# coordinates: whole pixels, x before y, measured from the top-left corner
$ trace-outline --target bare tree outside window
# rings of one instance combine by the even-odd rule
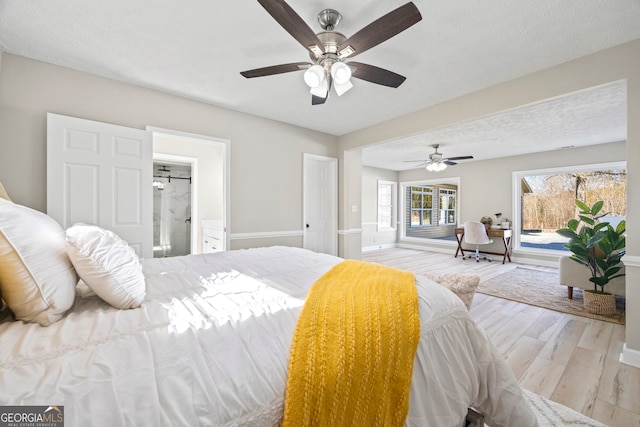
[[[522,194],[521,246],[549,249],[564,250],[565,239],[555,233],[556,229],[564,227],[569,219],[576,217],[577,213],[575,199],[579,199],[590,205],[599,200],[605,201],[603,210],[611,216],[626,216],[626,169],[612,169],[561,173],[553,174],[524,176],[528,190]]]

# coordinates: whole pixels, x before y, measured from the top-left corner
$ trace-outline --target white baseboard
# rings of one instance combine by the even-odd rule
[[[409,249],[419,250],[431,252],[444,253],[454,256],[455,252],[455,246],[453,246],[453,251],[451,247],[444,247],[430,246],[418,245],[404,242],[397,244],[397,247]]]
[[[388,244],[385,244],[363,247],[362,250],[363,253],[368,252],[385,249],[395,248],[398,247],[396,243],[392,243]]]
[[[619,362],[635,367],[640,368],[640,351],[631,349],[627,347],[626,342],[623,346],[623,349],[620,355]]]
[[[625,266],[630,267],[640,267],[640,256],[637,256],[625,255],[623,259]]]
[[[268,238],[274,238],[293,237],[304,236],[304,231],[300,230],[291,230],[289,231],[261,232],[245,233],[232,233],[230,237],[231,240],[261,239]]]
[[[526,258],[516,255],[512,254],[511,257],[512,262],[513,262],[525,265],[541,266],[545,267],[558,268],[558,261],[545,260]]]
[[[337,231],[338,235],[347,235],[358,234],[362,234],[363,230],[361,228],[357,229],[339,230]]]

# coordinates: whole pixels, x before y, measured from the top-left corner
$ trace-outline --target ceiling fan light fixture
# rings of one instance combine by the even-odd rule
[[[340,84],[345,84],[350,81],[352,74],[351,68],[343,62],[338,61],[332,64],[330,73],[335,83]]]
[[[321,65],[317,64],[310,67],[305,71],[304,76],[304,80],[307,85],[311,88],[315,88],[321,85],[322,81],[326,82],[324,69]]]
[[[440,162],[432,162],[426,166],[426,170],[427,170],[431,172],[437,172],[445,170],[447,167],[446,163]]]
[[[305,68],[304,81],[312,90],[317,88],[325,81],[324,97],[312,96],[312,105],[324,104],[333,85],[342,85],[336,91],[341,95],[352,88],[350,81],[351,77],[388,87],[397,88],[406,78],[391,71],[370,65],[351,61],[349,66],[343,62],[346,58],[361,54],[395,36],[422,20],[422,16],[415,4],[411,1],[395,9],[367,25],[349,37],[335,30],[341,18],[341,14],[333,9],[324,9],[318,15],[318,22],[324,31],[316,34],[285,0],[258,0],[260,4],[275,21],[299,43],[303,46],[308,53],[313,65],[309,66],[309,62],[288,63],[242,71],[240,74],[246,78],[266,76],[297,71]]]
[[[323,79],[317,86],[313,87],[311,87],[310,92],[312,95],[323,98],[326,98],[328,93],[329,88],[327,79]]]
[[[338,96],[341,96],[353,87],[353,84],[349,80],[345,83],[342,84],[338,83],[334,80],[334,87],[336,92]]]

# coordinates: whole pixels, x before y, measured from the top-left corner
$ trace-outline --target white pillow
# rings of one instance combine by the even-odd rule
[[[65,249],[65,232],[57,222],[41,212],[5,200],[0,198],[0,286],[2,297],[15,315],[16,319],[47,326],[59,320],[74,303],[77,277]]]
[[[122,309],[139,307],[145,296],[145,281],[140,261],[134,250],[127,243],[114,233],[94,225],[76,224],[66,230],[67,252],[80,278],[101,298],[112,306]]]

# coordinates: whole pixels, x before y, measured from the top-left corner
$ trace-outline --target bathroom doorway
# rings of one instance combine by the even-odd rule
[[[210,242],[205,241],[204,234],[214,225],[220,242],[216,246],[216,250],[226,251],[229,246],[227,229],[229,225],[230,152],[230,141],[203,135],[199,135],[180,131],[148,127],[152,133],[153,147],[153,162],[161,164],[168,164],[167,168],[171,170],[171,165],[191,164],[191,220],[189,224],[191,229],[191,254],[195,254],[210,251]]]
[[[188,161],[182,162],[154,157],[153,170],[153,254],[154,258],[187,255],[191,253],[192,241],[192,208],[194,191],[193,190],[193,162]]]

